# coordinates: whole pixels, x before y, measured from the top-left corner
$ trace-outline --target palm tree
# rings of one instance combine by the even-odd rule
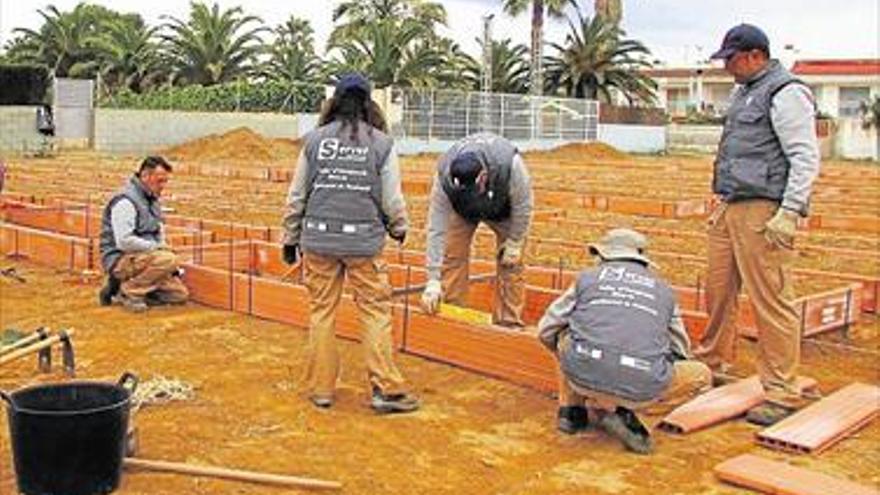
[[[603,19],[607,22],[619,25],[622,18],[622,0],[594,0],[594,8],[595,16],[604,18]]]
[[[210,8],[201,2],[192,2],[190,16],[187,22],[171,17],[164,17],[170,20],[163,26],[171,32],[162,37],[168,45],[168,49],[176,79],[195,84],[210,85],[235,80],[255,73],[257,56],[262,51],[260,33],[267,31],[265,27],[246,29],[249,24],[262,22],[258,17],[244,14],[240,6],[221,11],[218,4],[214,3]]]
[[[531,94],[540,95],[543,88],[542,80],[543,44],[543,29],[545,10],[552,16],[562,16],[563,10],[567,5],[572,4],[573,0],[503,0],[503,7],[505,12],[512,16],[516,16],[523,12],[530,7],[532,11],[531,48],[530,54],[531,58],[530,86]]]
[[[509,93],[526,93],[529,86],[529,78],[528,49],[522,44],[512,45],[512,40],[508,38],[500,41],[492,40],[491,70],[492,92]],[[467,64],[463,72],[465,78],[469,84],[471,89],[480,90],[482,62],[472,57],[468,56]],[[482,38],[477,40],[482,46]]]
[[[447,23],[447,16],[445,8],[440,3],[423,0],[344,0],[333,11],[333,22],[343,22],[334,28],[329,40],[330,44],[339,43],[356,31],[375,22],[388,19],[395,19],[401,22],[405,20],[411,20],[423,25],[430,35],[434,35],[436,27]]]
[[[270,58],[266,64],[264,74],[268,79],[295,82],[317,83],[322,79],[321,72],[321,62],[315,52],[314,45],[314,32],[308,20],[291,16],[286,22],[275,29],[276,39],[268,50]]]
[[[546,88],[550,91],[557,92],[561,91],[570,96],[591,99],[601,99],[607,102],[613,102],[612,91],[618,91],[632,104],[637,101],[649,103],[655,100],[656,83],[640,70],[651,67],[648,57],[651,51],[639,41],[622,38],[626,33],[615,24],[605,22],[601,17],[584,17],[578,10],[576,23],[569,20],[570,31],[563,45],[553,43],[552,47],[558,55],[547,57]]]
[[[92,63],[96,65],[103,81],[111,88],[127,88],[136,92],[142,91],[145,86],[160,78],[162,72],[159,46],[156,42],[157,27],[146,26],[140,16],[116,19],[107,23],[101,33],[86,40],[86,44],[94,51],[96,58]]]
[[[47,65],[57,77],[67,77],[76,64],[89,58],[84,40],[93,32],[95,21],[95,7],[80,3],[70,12],[62,12],[52,5],[43,10],[37,10],[44,22],[39,30],[17,28],[13,31],[21,35],[21,41],[17,44],[15,52],[17,60],[23,62],[41,63]]]
[[[357,71],[365,73],[372,81],[377,88],[391,85],[425,87],[434,86],[437,82],[437,75],[432,71],[443,66],[446,55],[432,43],[428,36],[428,31],[424,24],[413,19],[405,19],[385,18],[360,27],[349,32],[342,39],[331,41],[327,46],[332,50],[338,50],[341,56],[330,61],[330,70],[337,74],[349,71]]]

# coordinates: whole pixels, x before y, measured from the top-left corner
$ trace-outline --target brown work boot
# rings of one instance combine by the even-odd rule
[[[771,426],[793,414],[797,409],[792,407],[788,407],[777,403],[765,402],[749,410],[746,416],[746,420],[750,423],[766,427]]]

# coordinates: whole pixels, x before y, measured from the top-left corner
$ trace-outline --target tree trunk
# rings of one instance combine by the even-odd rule
[[[544,4],[543,0],[533,0],[532,24],[531,39],[531,55],[530,94],[539,96],[543,94],[542,62],[543,50],[543,34]]]

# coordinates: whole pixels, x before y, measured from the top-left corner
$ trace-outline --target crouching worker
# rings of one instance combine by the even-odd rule
[[[188,300],[188,290],[179,278],[180,271],[177,257],[165,242],[163,220],[159,199],[172,171],[172,166],[161,157],[149,156],[141,164],[139,170],[108,203],[103,212],[100,242],[102,266],[108,278],[99,295],[101,305],[110,305],[115,299],[131,312],[143,312],[149,305],[182,304]]]
[[[386,234],[402,244],[407,232],[408,222],[395,149],[380,108],[370,97],[370,83],[360,74],[349,74],[340,79],[319,120],[319,127],[307,135],[289,190],[284,221],[283,255],[285,263],[296,264],[302,251],[305,265],[305,281],[311,297],[307,382],[309,398],[316,407],[326,408],[332,406],[340,370],[335,334],[336,312],[342,297],[345,278],[350,283],[359,313],[373,410],[381,413],[413,411],[419,407],[419,401],[409,393],[409,387],[393,361],[391,309],[391,288],[388,269],[381,256]]]
[[[599,266],[580,274],[576,283],[550,305],[539,323],[539,339],[559,359],[560,375],[558,430],[571,435],[592,426],[598,426],[623,442],[627,449],[642,454],[650,453],[654,449],[650,433],[635,413],[649,408],[653,414],[676,406],[711,386],[711,372],[707,366],[691,359],[690,343],[672,290],[649,269],[650,262],[644,253],[646,238],[639,233],[626,229],[615,229],[608,232],[599,243],[589,245],[590,253],[599,258]]]

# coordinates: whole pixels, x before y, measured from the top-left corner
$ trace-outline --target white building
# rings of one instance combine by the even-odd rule
[[[872,158],[876,160],[880,155],[877,129],[866,130],[861,128],[862,116],[859,109],[861,102],[869,102],[880,95],[880,59],[834,59],[830,60],[796,60],[790,70],[812,88],[820,114],[834,118],[836,129],[834,133],[831,154],[847,158]],[[721,68],[709,66],[650,69],[646,72],[657,82],[658,105],[666,110],[673,119],[684,117],[690,110],[717,116],[726,110],[734,82],[732,77]]]

